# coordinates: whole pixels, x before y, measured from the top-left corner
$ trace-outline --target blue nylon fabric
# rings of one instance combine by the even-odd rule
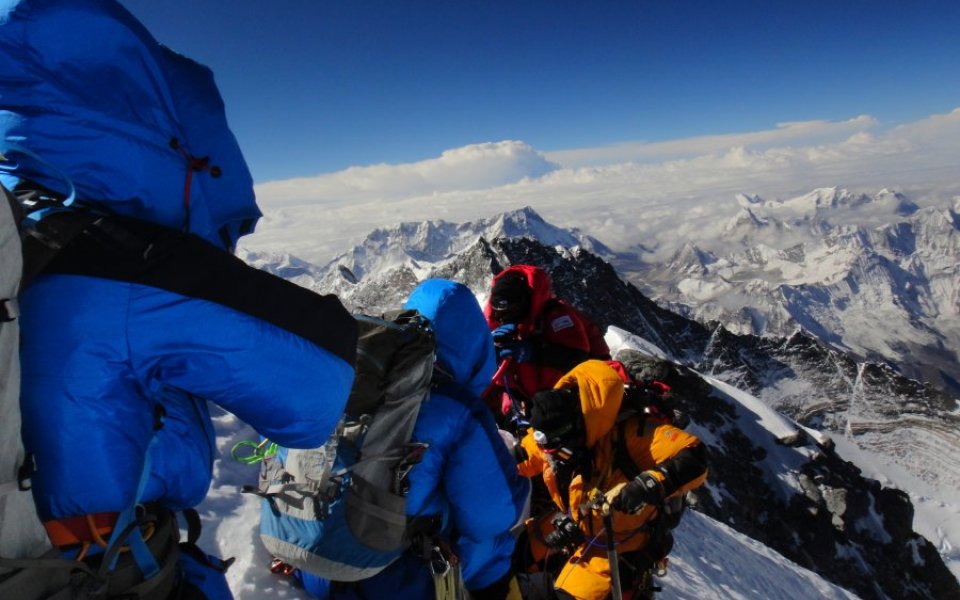
[[[283,446],[302,448],[321,446],[338,420],[353,379],[352,365],[287,331],[215,303],[192,299],[146,286],[73,275],[48,275],[38,280],[22,297],[22,403],[24,443],[35,454],[38,468],[33,478],[33,492],[40,517],[47,519],[126,509],[134,495],[149,447],[151,471],[142,500],[158,500],[173,510],[193,506],[203,499],[209,486],[215,446],[206,400],[213,401]],[[152,446],[154,405],[163,405],[166,418]]]
[[[383,598],[410,600],[431,599],[435,597],[432,579],[424,561],[408,552],[392,563],[375,577],[358,583],[345,589],[333,590],[330,581],[299,570],[295,571],[294,576],[309,595],[322,600],[369,600]]]
[[[345,516],[346,503],[341,501],[333,504],[329,515],[322,521],[310,521],[283,514],[278,517],[273,515],[269,502],[261,502],[261,535],[272,537],[306,549],[312,553],[342,564],[348,564],[360,568],[370,568],[383,567],[389,564],[399,556],[401,552],[375,552],[363,545],[350,533]],[[330,540],[336,540],[336,544],[331,544]]]
[[[432,321],[438,344],[438,360],[451,370],[455,381],[474,395],[479,396],[487,387],[496,369],[493,342],[481,310],[479,316],[482,322],[477,320],[477,301],[471,291],[461,284],[441,279],[431,279],[423,282],[414,289],[404,306],[415,309]]]
[[[189,552],[182,552],[178,563],[185,581],[200,591],[204,600],[231,600],[233,597],[228,585],[224,571],[216,567],[220,559],[206,554],[209,564],[200,561]]]
[[[516,465],[500,437],[492,414],[479,398],[479,394],[486,388],[496,368],[492,340],[480,307],[471,291],[464,285],[446,280],[433,279],[421,283],[411,294],[404,308],[415,309],[432,321],[437,338],[438,360],[454,375],[454,384],[433,391],[428,401],[421,406],[412,439],[430,444],[421,462],[410,471],[406,510],[410,516],[443,516],[445,535],[453,540],[457,554],[461,557],[464,580],[468,589],[480,589],[497,581],[509,571],[515,541],[508,531],[518,520],[529,492],[529,482],[518,475]],[[432,598],[432,582],[427,564],[409,551],[376,576],[360,582],[343,596],[336,594],[336,598]],[[318,597],[327,598],[330,591],[326,581],[309,573],[298,573],[305,590]]]
[[[223,173],[215,178],[208,170],[192,173],[190,230],[221,247],[220,229],[225,227],[231,248],[243,232],[240,225],[247,220],[251,225],[261,216],[254,199],[252,179],[238,145],[227,124],[223,104],[209,69],[160,45],[130,13],[114,0],[4,0],[0,7],[0,151],[12,145],[25,147],[72,179],[79,199],[89,204],[102,204],[113,212],[181,229],[186,215],[183,205],[189,161],[169,143],[175,137],[190,155],[207,158]],[[30,179],[65,194],[63,179],[34,162],[27,161],[3,181],[9,185],[19,178]]]
[[[434,509],[443,508],[457,550],[462,559],[463,576],[468,589],[480,589],[503,577],[509,569],[514,540],[507,532],[518,520],[529,492],[529,482],[518,475],[516,464],[499,435],[493,415],[480,399],[480,395],[487,387],[496,368],[492,339],[481,309],[473,293],[464,285],[446,280],[435,279],[422,282],[411,294],[404,308],[414,308],[433,322],[438,342],[438,361],[453,371],[455,385],[470,392],[447,396],[442,388],[431,395],[431,400],[422,407],[413,434],[414,439],[431,444],[421,465],[411,471],[407,510],[412,514],[431,514]]]
[[[292,333],[223,306],[144,286],[77,276],[42,276],[22,297],[23,435],[38,464],[32,488],[40,517],[50,519],[127,509],[135,498],[144,464],[150,465],[142,501],[157,500],[173,510],[199,504],[209,487],[215,448],[207,401],[215,402],[278,443],[295,448],[321,445],[339,417],[353,378],[352,365]],[[189,231],[229,250],[259,217],[249,170],[226,121],[223,104],[210,70],[160,45],[130,13],[114,0],[0,0],[0,152],[19,147],[40,158],[13,152],[0,175],[9,186],[24,178],[65,194],[72,183],[80,203],[178,229],[185,225],[184,197],[190,175]],[[154,408],[162,405],[166,420],[152,445]],[[208,158],[213,169],[192,171],[186,154]]]

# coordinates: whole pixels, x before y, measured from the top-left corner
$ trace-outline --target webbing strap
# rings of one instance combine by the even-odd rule
[[[136,524],[138,504],[144,492],[149,478],[151,467],[150,451],[155,445],[157,437],[155,434],[151,439],[145,454],[144,463],[135,497],[132,502],[119,516],[113,532],[108,543],[108,549],[120,546],[126,537],[132,555],[145,580],[157,575],[160,569],[155,559],[146,544]],[[109,569],[114,570],[120,553],[116,553],[109,562]]]
[[[265,481],[258,486],[244,485],[241,489],[241,493],[251,493],[258,496],[265,497],[276,496],[288,492],[298,492],[306,494],[313,494],[326,491],[332,484],[332,482],[339,480],[347,474],[356,470],[360,465],[376,461],[387,461],[402,460],[410,454],[404,449],[399,449],[361,458],[351,465],[343,467],[331,473],[325,481],[317,481],[309,480],[301,482],[269,483]],[[279,475],[285,474],[283,467],[277,469]],[[423,443],[424,449],[427,445]]]
[[[155,559],[149,550],[136,524],[137,502],[141,496],[146,482],[149,478],[149,467],[150,463],[149,456],[145,461],[145,466],[137,494],[137,500],[126,509],[120,513],[117,523],[108,543],[108,548],[120,546],[126,541],[130,548],[131,553],[145,579],[149,579],[159,573],[159,567]],[[119,553],[115,553],[110,562],[109,569],[113,570],[119,557]]]
[[[280,495],[289,492],[299,492],[306,495],[314,494],[320,491],[321,486],[319,482],[306,482],[302,483],[287,483],[266,485],[260,487],[248,485],[241,486],[241,493],[250,493],[262,497],[268,497]]]

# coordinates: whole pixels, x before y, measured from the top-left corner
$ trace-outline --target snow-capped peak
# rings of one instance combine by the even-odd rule
[[[602,256],[613,256],[612,252],[599,241],[574,229],[564,229],[548,223],[530,206],[499,214],[493,217],[459,224],[440,220],[401,223],[390,227],[379,228],[370,233],[361,244],[333,259],[324,269],[329,271],[335,266],[346,267],[360,280],[370,273],[381,273],[404,266],[414,273],[421,273],[442,263],[483,239],[490,240],[503,237],[535,239],[546,245],[570,249],[580,246]]]

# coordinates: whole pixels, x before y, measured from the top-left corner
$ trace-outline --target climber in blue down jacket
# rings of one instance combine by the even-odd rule
[[[433,323],[437,344],[437,362],[440,369],[451,374],[453,382],[437,384],[420,410],[411,440],[429,444],[421,462],[410,471],[406,513],[411,517],[438,516],[443,524],[440,537],[449,541],[453,554],[459,557],[464,583],[474,600],[520,598],[509,562],[515,545],[510,530],[522,517],[529,494],[529,484],[518,476],[516,462],[501,438],[491,412],[480,399],[495,370],[494,347],[483,313],[472,292],[463,284],[433,278],[420,284],[411,294],[404,308],[417,310]],[[355,583],[334,584],[307,573],[299,573],[307,590],[318,597],[337,599],[380,598],[435,599],[428,563],[420,554],[419,548],[412,548],[375,577]]]
[[[133,16],[114,0],[4,0],[0,4],[0,181],[17,193],[73,203],[67,212],[100,216],[63,250],[21,297],[23,436],[37,466],[31,481],[38,512],[56,546],[88,552],[140,515],[135,504],[175,510],[196,506],[208,492],[216,449],[207,402],[213,402],[253,426],[259,433],[288,447],[317,447],[326,440],[341,415],[352,384],[357,325],[335,296],[320,296],[244,264],[231,254],[239,237],[252,231],[259,217],[250,173],[229,127],[211,71],[159,44]]]

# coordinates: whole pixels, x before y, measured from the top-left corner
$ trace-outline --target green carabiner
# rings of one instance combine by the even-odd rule
[[[241,441],[234,445],[231,450],[231,456],[238,462],[244,464],[256,464],[276,454],[278,448],[277,444],[265,439],[258,443],[248,440]],[[249,454],[240,454],[241,449],[252,448]]]

